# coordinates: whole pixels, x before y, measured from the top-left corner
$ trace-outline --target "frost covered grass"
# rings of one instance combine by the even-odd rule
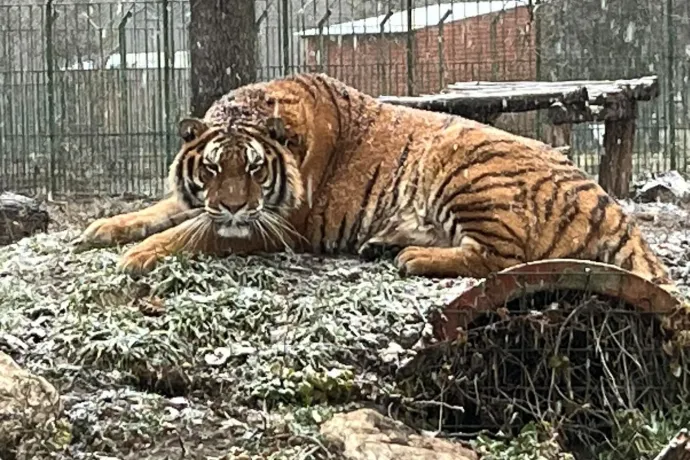
[[[316,425],[338,405],[369,401],[392,389],[391,376],[424,329],[428,311],[455,296],[469,284],[466,280],[440,282],[426,279],[401,279],[390,263],[364,263],[351,259],[324,259],[308,256],[274,255],[223,259],[171,257],[151,274],[137,279],[116,271],[118,249],[94,250],[74,255],[67,244],[77,233],[69,230],[27,238],[0,251],[0,347],[24,367],[49,379],[64,397],[67,418],[74,428],[69,449],[73,454],[96,453],[134,459],[178,452],[202,442],[209,455],[223,455],[230,446],[268,458],[296,458],[308,452],[326,454],[316,435]]]
[[[7,352],[23,367],[47,378],[63,396],[66,422],[72,428],[63,445],[51,447],[54,457],[89,458],[95,454],[125,459],[176,458],[186,455],[213,458],[243,454],[250,458],[336,458],[318,435],[318,424],[334,412],[398,398],[401,390],[395,381],[396,371],[414,356],[413,347],[428,330],[427,315],[467,288],[474,280],[402,279],[389,262],[366,263],[350,258],[326,258],[283,255],[219,258],[201,257],[170,257],[151,274],[135,279],[115,269],[121,249],[103,249],[73,254],[68,243],[95,216],[123,211],[96,207],[73,218],[78,225],[62,224],[49,234],[36,235],[0,250],[0,350]],[[685,210],[665,205],[630,205],[633,212],[652,215],[643,222],[655,249],[661,252],[684,287],[689,276],[690,243]],[[48,458],[48,448],[27,445],[25,458]]]

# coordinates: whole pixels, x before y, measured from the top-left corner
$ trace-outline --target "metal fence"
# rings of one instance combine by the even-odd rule
[[[258,79],[264,80],[299,71],[324,71],[372,95],[432,93],[457,80],[517,80],[614,79],[656,74],[661,78],[661,97],[640,105],[636,145],[635,173],[666,171],[672,164],[686,172],[690,126],[690,2],[683,0],[481,0],[444,2],[428,0],[256,0]],[[168,165],[179,144],[174,132],[176,123],[189,109],[189,5],[186,0],[102,1],[76,0],[0,0],[0,188],[29,194],[84,195],[130,193],[155,196],[163,192]],[[602,148],[603,127],[594,123],[575,125],[572,142],[575,157],[582,167],[594,174]],[[502,115],[498,127],[534,137],[543,137],[549,126],[533,113]]]

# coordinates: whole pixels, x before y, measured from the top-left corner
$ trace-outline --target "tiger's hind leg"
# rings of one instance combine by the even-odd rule
[[[98,247],[104,247],[140,241],[151,235],[175,226],[194,216],[195,210],[186,210],[175,196],[171,196],[147,208],[137,211],[99,219],[91,223],[73,243],[76,248],[83,250]]]
[[[486,278],[490,274],[520,263],[520,260],[507,259],[489,255],[484,247],[472,240],[456,247],[432,247],[410,246],[402,250],[395,259],[395,263],[402,275],[422,276],[440,278],[468,277],[473,278]]]

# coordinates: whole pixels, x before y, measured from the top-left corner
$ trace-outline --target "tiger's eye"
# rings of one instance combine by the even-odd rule
[[[264,181],[266,178],[267,170],[262,163],[255,163],[248,166],[248,171],[251,176],[256,180],[260,182]]]

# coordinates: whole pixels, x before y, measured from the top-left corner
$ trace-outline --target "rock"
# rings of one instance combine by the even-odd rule
[[[320,432],[327,442],[341,451],[344,458],[352,460],[366,460],[370,459],[385,460],[475,460],[479,458],[477,454],[461,444],[438,438],[423,437],[402,423],[389,418],[371,409],[361,409],[352,412],[337,414],[332,418],[321,425]]]
[[[5,449],[11,449],[19,442],[21,437],[30,432],[34,435],[43,427],[50,423],[57,421],[62,411],[62,405],[58,393],[54,387],[42,377],[36,376],[23,369],[7,354],[0,352],[0,458],[5,458],[2,454]]]
[[[47,211],[40,209],[39,203],[31,198],[13,193],[9,192],[0,194],[0,246],[13,243],[25,237],[30,236],[40,231],[46,232],[50,220]]]
[[[677,171],[673,170],[662,174],[654,179],[648,181],[641,186],[637,194],[636,199],[643,202],[657,202],[655,201],[670,202],[678,201],[685,202],[690,200],[690,185]]]

